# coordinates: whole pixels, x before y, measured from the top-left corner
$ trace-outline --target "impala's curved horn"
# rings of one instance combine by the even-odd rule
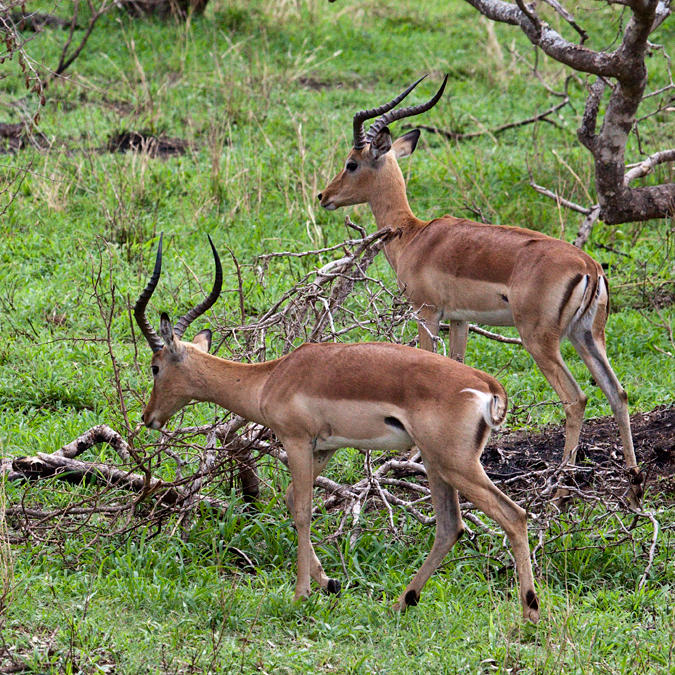
[[[160,237],[156,260],[153,272],[149,282],[138,298],[134,307],[134,317],[139,327],[149,344],[153,352],[157,352],[161,350],[163,346],[163,342],[149,323],[145,315],[145,311],[148,303],[158,283],[161,274],[162,256],[162,248],[163,232]]]
[[[216,270],[215,275],[214,284],[211,292],[207,298],[180,318],[174,329],[174,333],[177,338],[181,339],[185,331],[191,323],[209,309],[217,300],[220,294],[222,286],[222,268],[220,259],[210,236],[208,238],[213,252]]]
[[[429,110],[439,101],[444,91],[449,75],[446,75],[442,84],[435,96],[426,103],[397,110],[390,111],[391,108],[371,125],[364,139],[364,143],[370,143],[381,130],[393,122],[402,119],[420,114]]]
[[[424,75],[400,94],[389,102],[377,108],[360,111],[355,114],[353,119],[354,139],[354,149],[361,149],[366,146],[367,137],[364,131],[363,125],[366,120],[374,118],[386,113],[392,109],[406,97],[427,75]]]

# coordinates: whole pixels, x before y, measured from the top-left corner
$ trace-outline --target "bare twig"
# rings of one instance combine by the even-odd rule
[[[457,132],[444,130],[436,127],[425,125],[416,125],[416,127],[435,134],[441,135],[448,139],[458,141],[470,139],[485,135],[495,135],[510,129],[522,127],[540,121],[548,121],[546,118],[563,107],[568,104],[570,99],[566,96],[563,100],[545,111],[525,119],[504,124],[492,129],[488,129],[472,132]],[[404,128],[408,128],[412,125],[403,125]]]

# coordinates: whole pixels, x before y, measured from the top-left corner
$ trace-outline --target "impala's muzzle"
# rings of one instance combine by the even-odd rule
[[[333,189],[333,182],[323,192],[318,194],[317,197],[322,207],[327,210],[332,211],[338,209],[337,205],[333,201],[335,194],[333,193],[337,192]]]
[[[336,210],[337,206],[328,199],[324,200],[323,201],[322,196],[320,193],[319,198],[321,202],[321,206],[327,210],[330,211]]]
[[[159,420],[148,414],[144,412],[142,416],[142,420],[144,424],[147,428],[158,430],[162,428],[162,424]]]

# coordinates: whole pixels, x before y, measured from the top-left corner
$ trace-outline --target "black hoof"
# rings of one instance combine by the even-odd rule
[[[528,607],[538,612],[539,606],[538,600],[536,594],[533,590],[528,590],[526,596],[526,600]]]
[[[339,594],[341,591],[341,582],[336,579],[331,578],[328,582],[326,589],[327,593],[332,594]]]
[[[419,602],[420,597],[415,590],[411,590],[406,593],[405,600],[406,606],[415,607]]]

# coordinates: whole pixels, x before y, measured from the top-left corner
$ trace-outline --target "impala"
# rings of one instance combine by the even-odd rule
[[[396,275],[398,285],[418,314],[419,342],[424,350],[435,351],[441,320],[450,322],[450,356],[463,362],[467,341],[469,320],[492,326],[516,326],[524,346],[565,405],[566,437],[562,462],[574,465],[587,398],[562,360],[559,343],[567,336],[609,401],[620,431],[630,484],[628,499],[632,505],[639,508],[643,492],[643,476],[637,464],[632,441],[626,395],[606,357],[605,328],[609,307],[608,283],[600,265],[587,254],[568,243],[528,229],[478,223],[448,215],[425,222],[413,215],[407,199],[405,182],[397,161],[413,153],[421,132],[416,129],[393,141],[388,126],[391,122],[423,113],[438,103],[447,82],[447,75],[437,94],[425,104],[394,109],[424,77],[388,103],[374,109],[357,112],[353,119],[353,146],[341,171],[318,197],[323,207],[329,210],[361,203],[369,203],[379,229],[389,226],[400,235],[387,244],[384,251]],[[378,117],[366,131],[363,122]],[[559,491],[561,499],[567,491]]]
[[[269,362],[246,364],[225,360],[209,354],[211,331],[202,330],[191,343],[180,340],[189,325],[217,301],[222,281],[221,263],[211,241],[216,270],[214,288],[206,299],[172,326],[165,312],[160,317],[160,338],[147,320],[144,312],[161,275],[162,245],[161,237],[154,270],[134,309],[135,319],[153,351],[151,365],[154,381],[152,392],[142,417],[147,428],[159,429],[190,400],[211,402],[271,429],[285,448],[292,480],[285,499],[298,533],[296,600],[309,595],[311,577],[328,593],[340,592],[340,582],[326,575],[309,539],[313,484],[337,449],[347,447],[406,451],[416,444],[422,454],[436,517],[436,536],[430,554],[394,606],[401,611],[418,603],[423,586],[464,531],[457,491],[501,525],[510,540],[516,562],[524,617],[536,623],[540,611],[531,569],[525,511],[499,490],[486,475],[479,460],[491,429],[499,426],[506,416],[507,398],[502,385],[492,376],[447,358],[405,346],[383,343],[335,344],[305,344],[283,357]]]

